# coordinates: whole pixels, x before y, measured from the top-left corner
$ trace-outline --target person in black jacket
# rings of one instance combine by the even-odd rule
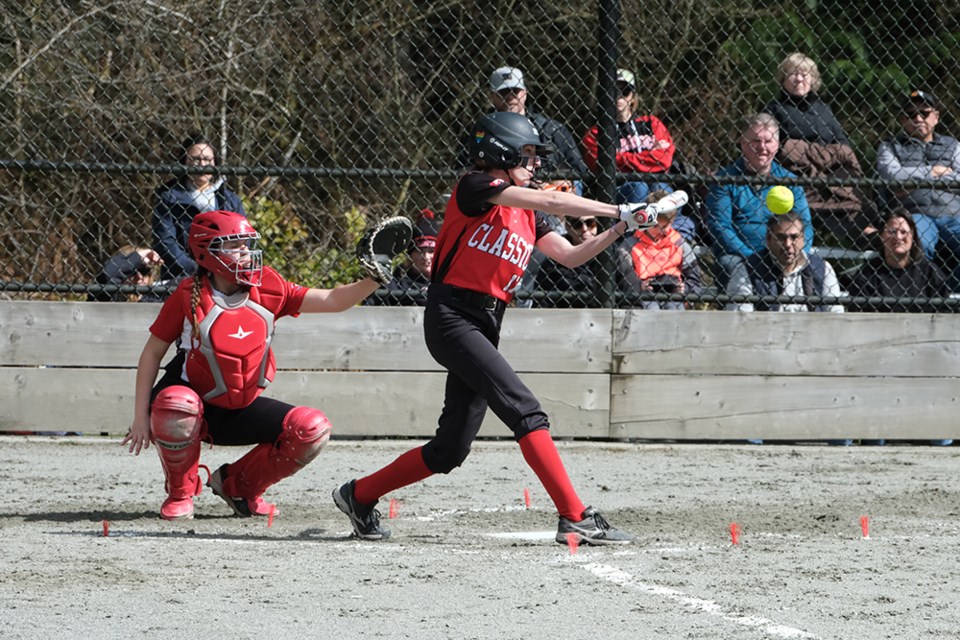
[[[938,308],[928,303],[911,302],[909,298],[945,298],[950,295],[945,276],[938,266],[926,259],[921,246],[916,225],[912,215],[903,207],[895,207],[885,216],[880,233],[882,248],[881,254],[864,262],[852,277],[848,287],[849,294],[854,297],[883,298],[887,300],[853,302],[848,308],[852,311],[875,312],[936,312]],[[890,298],[901,298],[895,301]]]
[[[122,285],[147,286],[156,283],[159,267],[163,262],[157,252],[145,247],[135,247],[126,245],[110,258],[96,278],[96,283],[104,285]],[[151,293],[143,294],[100,290],[88,294],[88,301],[115,302],[162,302],[160,297]]]
[[[179,162],[189,166],[205,166],[210,168],[210,173],[191,173],[163,184],[156,192],[157,202],[152,219],[153,247],[163,260],[161,280],[176,280],[195,272],[196,264],[187,250],[187,241],[189,229],[194,217],[200,213],[218,210],[225,210],[245,215],[240,197],[226,186],[224,179],[216,174],[217,152],[211,142],[199,134],[192,134],[182,143]]]
[[[824,178],[863,178],[863,172],[849,139],[831,108],[820,96],[821,78],[817,65],[812,59],[801,53],[792,53],[783,60],[777,70],[777,80],[782,89],[780,95],[761,110],[776,117],[781,129],[778,160],[785,168],[800,176]],[[876,232],[864,216],[862,194],[852,186],[823,186],[805,186],[808,203],[815,225],[822,231],[830,231],[841,237],[849,237],[857,244],[864,244],[868,235]]]
[[[495,111],[518,113],[527,117],[540,133],[542,142],[552,146],[553,152],[544,158],[541,172],[548,173],[556,171],[571,173],[584,174],[588,172],[577,143],[567,126],[542,114],[533,112],[527,108],[528,91],[521,70],[513,67],[500,67],[491,74],[489,100]],[[461,138],[461,149],[456,161],[457,168],[464,168],[471,165],[468,151],[469,139],[468,135]],[[577,183],[577,194],[581,194],[582,188]]]
[[[533,305],[542,308],[587,308],[594,298],[598,274],[598,263],[592,261],[574,268],[568,268],[552,260],[546,260],[541,264],[536,280],[536,288],[543,292],[544,296],[535,300]],[[597,236],[599,223],[596,217],[563,217],[563,228],[565,236],[574,247]]]
[[[858,269],[849,285],[850,296],[884,298],[888,300],[866,301],[850,304],[848,308],[852,311],[893,312],[933,312],[938,309],[932,305],[908,301],[909,297],[944,298],[950,295],[945,276],[937,266],[926,259],[920,241],[916,224],[912,215],[904,207],[895,207],[886,214],[880,232],[882,247],[881,255],[867,261]],[[948,446],[954,443],[952,439],[935,439],[928,442],[934,446]],[[861,444],[884,445],[886,440],[863,440]],[[852,440],[831,441],[837,444],[850,445]],[[891,301],[890,298],[902,298],[902,301]]]

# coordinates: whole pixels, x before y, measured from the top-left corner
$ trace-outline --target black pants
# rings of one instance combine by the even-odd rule
[[[445,285],[430,285],[424,317],[424,330],[426,346],[436,361],[447,369],[444,404],[435,435],[423,448],[424,463],[433,473],[447,473],[461,464],[465,459],[480,428],[488,406],[501,421],[510,428],[518,440],[532,431],[549,427],[548,419],[539,402],[498,350],[499,336],[504,310],[504,304],[481,306],[479,302],[455,298],[458,291]]]

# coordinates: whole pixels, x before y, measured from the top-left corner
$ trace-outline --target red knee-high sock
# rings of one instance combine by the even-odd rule
[[[585,508],[574,489],[550,434],[545,428],[530,433],[519,440],[520,449],[527,463],[534,471],[555,504],[559,515],[574,521],[579,521]]]
[[[354,499],[361,504],[370,504],[392,491],[424,479],[434,474],[427,467],[423,459],[422,447],[418,447],[403,454],[386,466],[370,475],[357,480],[354,489]]]

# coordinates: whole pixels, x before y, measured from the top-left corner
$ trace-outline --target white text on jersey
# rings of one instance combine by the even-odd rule
[[[511,233],[508,229],[500,228],[498,234],[493,225],[484,223],[480,225],[467,242],[468,246],[498,257],[520,267],[522,269],[526,269],[534,246],[515,233]],[[496,233],[496,240],[490,243],[490,236]]]

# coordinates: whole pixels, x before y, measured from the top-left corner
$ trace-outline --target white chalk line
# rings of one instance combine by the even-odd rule
[[[790,639],[795,638],[817,639],[817,636],[795,628],[780,624],[765,618],[754,616],[744,616],[726,611],[716,602],[687,595],[675,589],[640,581],[621,569],[600,563],[588,563],[579,565],[595,576],[626,588],[647,594],[662,597],[699,612],[704,613],[741,626],[759,629],[773,637]]]

